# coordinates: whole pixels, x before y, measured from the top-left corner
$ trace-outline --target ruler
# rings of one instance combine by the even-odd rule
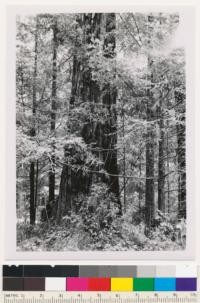
[[[1,303],[200,303],[200,298],[199,293],[195,292],[56,292],[52,291],[38,292],[9,292],[3,291],[1,294]]]

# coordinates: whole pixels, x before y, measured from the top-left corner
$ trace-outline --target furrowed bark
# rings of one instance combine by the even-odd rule
[[[73,202],[80,193],[88,193],[91,183],[97,181],[99,179],[107,183],[110,191],[115,195],[121,208],[119,201],[119,183],[118,179],[117,152],[115,148],[117,143],[117,116],[115,107],[116,105],[116,97],[117,95],[116,88],[108,84],[101,91],[99,83],[95,80],[93,80],[88,56],[93,47],[93,43],[94,39],[104,39],[100,31],[103,26],[104,22],[106,22],[104,26],[107,34],[104,43],[104,49],[108,44],[111,45],[110,52],[105,52],[105,56],[112,59],[115,55],[115,38],[114,34],[115,24],[115,14],[84,14],[79,17],[78,22],[79,26],[82,27],[85,44],[84,46],[88,53],[81,57],[79,51],[80,46],[78,40],[75,46],[75,52],[73,64],[72,87],[70,105],[72,110],[76,107],[79,102],[87,103],[90,108],[91,113],[86,120],[82,128],[78,130],[80,135],[88,146],[91,144],[95,147],[99,148],[100,152],[94,152],[95,155],[103,160],[105,170],[113,176],[106,176],[90,173],[86,176],[82,173],[80,169],[78,174],[71,170],[70,166],[66,166],[61,177],[61,183],[63,183],[63,179],[67,179],[65,183],[66,189],[66,195],[60,192],[59,197],[59,203],[69,205],[71,205],[71,209],[74,209]],[[96,105],[101,103],[106,110],[108,117],[105,122],[101,123],[96,121],[91,117],[96,111]],[[64,207],[60,207],[60,209],[64,209]]]
[[[100,90],[98,85],[99,84],[92,80],[92,77],[90,69],[88,65],[88,59],[86,54],[80,57],[80,48],[84,46],[78,42],[78,37],[75,45],[73,62],[72,85],[70,104],[70,110],[72,111],[80,101],[83,102],[98,103],[100,98]],[[63,168],[61,178],[58,202],[57,221],[59,222],[63,215],[63,214],[72,210],[76,210],[76,199],[80,193],[88,193],[92,178],[92,174],[85,175],[81,169],[80,169],[78,173],[72,170],[70,166],[67,162],[67,155],[65,158],[66,164]],[[84,47],[87,49],[87,47],[92,46],[92,38],[99,38],[101,21],[102,14],[93,14],[81,14],[77,19],[78,25],[83,31],[84,39],[85,43]],[[72,134],[75,130],[82,137],[86,144],[89,144],[93,141],[95,141],[95,132],[94,128],[95,126],[89,118],[81,129],[71,129]],[[65,154],[72,157],[75,151],[72,149],[68,151],[66,146],[65,150]],[[84,165],[84,162],[78,161],[72,164],[79,165]]]

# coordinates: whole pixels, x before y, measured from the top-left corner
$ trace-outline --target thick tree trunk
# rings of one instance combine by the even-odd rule
[[[116,89],[110,85],[105,85],[103,92],[101,90],[98,82],[93,80],[91,70],[88,63],[89,59],[87,53],[84,58],[80,58],[80,46],[78,41],[75,47],[73,65],[73,66],[71,101],[71,110],[78,105],[79,101],[87,103],[91,111],[91,115],[88,115],[88,119],[83,123],[83,127],[79,130],[71,128],[71,131],[78,131],[87,145],[95,148],[99,151],[93,153],[104,161],[104,170],[109,174],[105,177],[101,177],[108,185],[110,190],[117,198],[119,201],[119,189],[117,159],[116,142],[117,144],[117,117],[115,108],[116,102]],[[115,28],[115,14],[83,14],[78,20],[78,25],[83,28],[84,41],[88,50],[93,49],[93,39],[97,38],[102,39],[101,30],[106,19],[105,31],[107,34],[104,42],[104,46],[108,45],[112,45],[110,52],[104,54],[109,58],[113,58],[115,54],[115,39],[113,31]],[[59,203],[69,205],[73,209],[73,202],[79,193],[87,193],[91,183],[99,178],[98,173],[89,173],[86,177],[79,169],[79,174],[73,172],[69,166],[68,166],[63,169],[61,178],[62,190],[60,186]],[[106,123],[98,122],[93,118],[93,115],[97,109],[97,104],[102,104],[108,115]],[[63,194],[64,186],[67,193],[67,195]],[[60,206],[61,212],[66,208]],[[62,213],[58,215],[59,219],[62,217]]]
[[[33,123],[32,128],[30,132],[30,134],[33,138],[36,134],[35,125],[36,103],[36,96],[37,82],[36,84],[37,76],[37,71],[38,51],[38,21],[36,17],[35,41],[35,48],[34,53],[35,51],[34,60],[34,64],[33,83],[33,92],[32,111]],[[35,224],[36,213],[35,196],[35,163],[33,160],[30,164],[30,171],[29,175],[30,185],[30,224],[33,225]]]
[[[86,53],[82,58],[79,54],[82,46],[77,39],[75,45],[73,63],[72,84],[71,97],[70,101],[71,111],[81,102],[89,102],[92,110],[92,105],[99,102],[100,98],[100,90],[98,84],[92,80],[92,77],[90,69],[88,65],[88,59]],[[76,209],[76,199],[80,193],[88,193],[89,188],[92,178],[92,174],[85,175],[80,168],[78,173],[74,171],[67,162],[67,155],[66,158],[66,163],[63,167],[61,178],[58,201],[57,222],[59,222],[65,212]],[[92,38],[100,38],[101,20],[102,14],[81,14],[77,20],[78,26],[82,28],[84,37],[85,45],[89,45],[92,46]],[[77,130],[77,122],[75,127],[71,126],[71,133],[75,132],[82,136],[86,144],[89,144],[95,141],[95,133],[94,128],[96,128],[89,116],[87,121],[85,121],[84,126]],[[65,153],[73,157],[75,150],[72,149],[68,151],[66,146]],[[83,165],[85,164],[78,161],[73,165]]]
[[[151,58],[149,56],[148,61],[148,66],[150,74],[151,88],[147,90],[147,97],[148,95],[146,114],[147,125],[146,142],[146,187],[145,196],[146,218],[146,222],[147,228],[151,228],[154,219],[155,213],[154,191],[154,151],[155,139],[154,126],[152,123],[152,119],[153,121],[155,117],[153,107],[153,96],[152,91],[153,81],[152,66],[153,62]]]
[[[178,172],[178,184],[179,182],[178,191],[178,214],[179,218],[186,218],[186,171],[185,150],[185,102],[185,98],[184,94],[178,91],[175,91],[175,99],[177,106],[175,107],[176,109],[177,118],[178,120],[176,128],[177,132],[177,150]]]
[[[104,89],[103,96],[103,103],[107,109],[108,117],[106,122],[103,127],[103,134],[102,145],[103,149],[108,150],[105,152],[103,152],[104,165],[105,169],[110,175],[108,181],[108,185],[110,190],[115,196],[118,202],[119,208],[119,212],[122,213],[122,209],[120,200],[119,195],[119,181],[118,174],[117,151],[117,114],[116,109],[117,91],[116,86],[112,84],[108,84]],[[104,43],[105,53],[105,57],[110,58],[115,58],[115,51],[116,41],[114,32],[116,28],[116,16],[114,12],[110,14],[106,14],[106,35]],[[113,82],[115,79],[115,75],[113,75]],[[109,51],[107,51],[108,45],[109,47]]]
[[[165,145],[164,138],[164,124],[162,106],[162,101],[160,98],[159,110],[158,108],[159,121],[159,125],[160,135],[159,142],[158,169],[158,209],[163,212],[165,212],[165,170],[164,151],[164,143]]]
[[[55,112],[56,110],[57,87],[57,50],[58,46],[57,35],[58,30],[57,29],[57,23],[56,16],[54,19],[54,23],[52,28],[53,32],[53,54],[52,75],[52,86],[51,107],[51,124],[50,126],[52,137],[55,137],[56,114]],[[55,139],[52,145],[52,151],[50,167],[49,178],[49,204],[54,204],[55,202],[55,153],[54,155],[55,149]]]

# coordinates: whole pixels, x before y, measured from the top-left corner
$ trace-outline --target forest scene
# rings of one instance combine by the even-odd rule
[[[184,250],[186,245],[186,156],[185,139],[186,121],[186,99],[185,50],[174,43],[180,23],[179,13],[165,13],[159,12],[139,13],[120,13],[41,14],[17,16],[16,47],[16,185],[17,247],[18,251],[155,251]]]

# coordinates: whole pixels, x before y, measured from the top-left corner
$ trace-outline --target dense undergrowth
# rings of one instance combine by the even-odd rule
[[[84,198],[80,198],[82,202],[78,201],[79,205],[79,211],[68,213],[58,225],[55,220],[37,223],[34,227],[24,223],[17,223],[17,242],[18,250],[47,251],[76,251],[80,250],[115,251],[124,251],[128,250],[139,251],[143,250],[148,251],[165,250],[181,250],[185,248],[185,221],[181,220],[177,225],[177,218],[162,213],[157,210],[154,226],[150,231],[146,229],[145,218],[142,218],[141,212],[133,211],[131,205],[124,215],[119,215],[118,203],[110,193],[109,195],[106,187],[97,184],[91,188],[90,194]]]

